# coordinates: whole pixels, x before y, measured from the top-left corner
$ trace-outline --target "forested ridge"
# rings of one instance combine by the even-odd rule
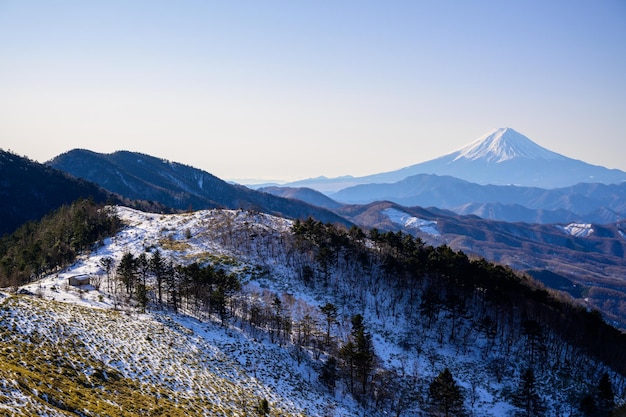
[[[626,336],[605,322],[600,314],[540,286],[535,281],[508,268],[469,257],[446,246],[433,247],[408,234],[337,226],[311,219],[294,222],[289,233],[253,230],[252,224],[239,228],[231,222],[211,232],[212,238],[242,254],[264,249],[265,256],[297,272],[293,284],[327,295],[328,301],[316,307],[304,306],[289,295],[243,284],[254,278],[271,279],[272,269],[260,264],[254,271],[231,268],[238,260],[221,257],[180,265],[162,256],[159,245],[185,247],[187,240],[195,238],[190,230],[182,241],[154,242],[141,253],[126,253],[119,259],[108,258],[101,261],[108,288],[121,301],[144,309],[165,308],[202,318],[215,317],[225,325],[236,325],[253,338],[283,346],[299,359],[317,362],[319,381],[332,392],[342,389],[366,406],[400,415],[416,407],[450,415],[458,415],[475,402],[476,391],[458,387],[458,369],[444,367],[434,379],[412,374],[407,370],[389,369],[382,364],[374,348],[373,333],[403,326],[407,329],[399,343],[411,357],[427,357],[435,371],[439,362],[430,345],[450,346],[461,355],[474,351],[484,357],[488,375],[498,381],[516,381],[517,388],[500,394],[526,415],[549,415],[559,402],[568,406],[572,415],[593,416],[619,412],[613,398],[606,400],[607,383],[611,392],[624,392]],[[86,200],[59,210],[41,222],[28,224],[1,242],[0,250],[3,279],[10,283],[27,282],[42,273],[70,262],[75,255],[121,227],[118,217]],[[552,403],[539,388],[562,383],[552,394]],[[473,381],[470,386],[479,387],[485,381]]]
[[[437,247],[426,245],[420,239],[401,232],[380,232],[374,228],[368,236],[373,245],[373,251],[365,250],[364,240],[366,233],[355,227],[344,233],[337,228],[310,219],[305,222],[295,222],[294,234],[305,242],[323,271],[327,270],[329,263],[337,263],[341,255],[357,259],[364,267],[378,261],[385,272],[383,276],[400,291],[407,291],[410,298],[421,299],[420,310],[427,320],[432,320],[432,316],[441,309],[449,310],[453,317],[469,307],[479,306],[486,320],[514,320],[516,315],[521,320],[519,324],[526,328],[549,328],[573,344],[580,347],[611,364],[619,372],[626,375],[626,335],[605,322],[597,311],[588,309],[553,291],[548,290],[526,275],[519,274],[507,267],[490,263],[483,259],[470,259],[461,251],[457,252],[444,245]],[[451,338],[456,338],[454,325],[451,329]]]
[[[82,199],[76,201],[70,205],[63,205],[38,221],[29,221],[22,225],[13,233],[0,238],[0,286],[19,286],[39,278],[44,274],[52,272],[73,262],[79,253],[91,250],[92,246],[104,238],[115,234],[122,227],[118,217],[103,205],[97,204],[92,200]]]
[[[103,203],[112,196],[96,185],[87,181],[74,178],[67,174],[31,160],[0,149],[0,195],[2,199],[0,206],[0,236],[13,232],[25,222],[38,220],[53,210],[64,204],[68,205],[80,198],[90,198],[99,203]]]

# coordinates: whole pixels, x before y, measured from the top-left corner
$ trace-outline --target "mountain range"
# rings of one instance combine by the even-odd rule
[[[390,201],[401,205],[445,208],[459,214],[475,215],[492,220],[548,224],[577,222],[606,224],[616,222],[626,217],[626,172],[611,170],[568,158],[539,146],[526,137],[509,128],[495,130],[457,151],[433,160],[394,171],[362,177],[318,178],[287,184],[283,186],[262,187],[258,189],[280,196],[296,195],[298,186],[308,190],[315,189],[338,203],[349,204],[367,204],[379,201]],[[308,191],[298,197],[315,205],[322,199]]]
[[[624,393],[626,336],[586,309],[505,268],[440,247],[425,246],[417,239],[398,233],[361,233],[311,220],[299,222],[255,212],[219,209],[173,214],[149,213],[118,206],[111,209],[124,226],[71,264],[36,281],[23,284],[16,294],[0,291],[0,326],[2,330],[0,371],[2,408],[8,415],[87,416],[246,416],[327,417],[446,415],[501,416],[528,413],[528,401],[553,416],[567,409],[574,416],[585,417],[583,410],[614,410],[618,417],[626,411],[619,401]],[[437,394],[454,395],[454,414]],[[89,285],[69,284],[78,277],[89,278]],[[240,284],[224,290],[224,279]],[[597,402],[606,397],[606,407]]]
[[[75,149],[60,155],[46,164],[51,167],[96,184],[105,189],[130,199],[154,201],[177,210],[195,210],[213,208],[227,208],[255,210],[292,218],[304,218],[311,216],[327,222],[346,224],[346,220],[328,210],[305,203],[299,200],[287,199],[256,191],[240,185],[228,183],[207,172],[186,165],[157,158],[144,154],[125,151],[103,154],[81,149]]]
[[[563,189],[544,189],[527,187],[479,185],[451,177],[428,175],[416,175],[394,184],[362,185],[341,191],[338,195],[347,195],[362,188],[366,189],[364,204],[348,204],[340,203],[313,189],[279,187],[254,190],[226,182],[195,168],[138,153],[124,152],[100,154],[84,150],[72,150],[50,161],[48,165],[93,182],[124,197],[151,201],[180,210],[221,207],[235,209],[245,208],[295,219],[304,219],[310,216],[322,221],[390,231],[399,230],[421,237],[430,244],[438,245],[445,244],[474,256],[480,256],[544,278],[548,272],[556,275],[544,282],[551,287],[558,280],[558,288],[577,298],[585,298],[621,326],[626,326],[626,315],[620,306],[626,302],[626,286],[617,277],[626,275],[626,265],[624,261],[626,228],[620,221],[582,222],[574,210],[589,211],[595,207],[606,206],[606,211],[613,214],[624,209],[624,185],[581,184]],[[568,218],[555,224],[543,224],[495,221],[472,215],[462,215],[440,207],[460,205],[469,198],[485,202],[491,194],[497,203],[475,203],[484,207],[490,204],[492,218],[497,204],[510,213],[512,207],[522,214],[529,210],[523,204],[547,208],[538,210],[546,221]],[[394,204],[389,195],[372,192],[377,188],[397,190],[410,196]],[[428,198],[438,197],[438,207],[416,200],[412,193],[422,193]],[[368,191],[373,202],[367,202]]]
[[[626,181],[618,184],[582,183],[558,189],[544,189],[536,187],[529,187],[494,185],[481,185],[465,181],[454,177],[418,174],[390,184],[364,184],[343,189],[331,195],[334,200],[348,204],[365,204],[377,201],[387,200],[406,206],[430,206],[452,210],[458,214],[474,214],[487,219],[507,221],[522,221],[530,223],[588,222],[603,223],[612,223],[626,217]],[[267,192],[277,192],[268,188]]]
[[[141,154],[123,151],[108,155],[74,149],[43,166],[10,154],[13,163],[24,164],[38,176],[11,174],[0,165],[6,207],[25,203],[17,189],[35,190],[60,174],[80,198],[97,189],[111,202],[138,199],[153,209],[151,213],[120,207],[114,208],[124,227],[72,264],[20,289],[16,296],[0,292],[3,361],[0,399],[7,410],[23,408],[32,414],[63,415],[66,411],[87,415],[111,414],[101,408],[131,410],[131,414],[177,413],[183,404],[190,415],[218,413],[241,415],[410,415],[437,412],[432,385],[450,370],[462,388],[463,408],[478,416],[515,414],[525,410],[518,398],[528,372],[536,372],[539,403],[550,414],[560,414],[565,405],[572,415],[593,415],[599,408],[596,380],[615,382],[618,398],[624,392],[623,333],[614,327],[626,328],[626,224],[620,220],[607,224],[573,222],[542,224],[494,221],[437,207],[408,206],[388,201],[346,205],[310,188],[274,188],[256,191],[225,182],[199,169]],[[521,189],[528,201],[551,204],[555,214],[564,200],[570,199],[570,208],[586,210],[598,203],[619,211],[622,185],[581,184],[560,189],[475,184],[451,176],[413,175],[388,185],[408,194],[429,188],[423,184],[440,181],[430,192],[457,204],[455,195],[500,195],[511,201],[478,204],[526,209],[515,200]],[[505,163],[521,147],[489,146],[467,148],[462,158],[473,158],[488,147],[493,163]],[[169,276],[156,276],[140,265],[152,265],[157,252],[170,261]],[[363,346],[372,362],[367,372],[349,366],[349,358],[363,358]],[[13,252],[27,259],[42,241],[29,242]],[[224,288],[222,279],[232,276],[242,281],[239,290]],[[71,288],[75,277],[88,277],[94,288]],[[324,302],[338,306],[336,320],[324,315]],[[133,279],[127,278],[123,266],[126,258],[137,268]],[[0,267],[11,272],[10,259],[5,257]],[[535,156],[547,160],[551,154],[535,151]],[[104,268],[109,259],[116,273]]]
[[[626,316],[620,307],[626,300],[626,287],[616,276],[626,276],[626,267],[623,263],[626,229],[621,221],[626,207],[626,184],[581,184],[559,189],[475,184],[452,177],[422,174],[409,177],[396,183],[361,185],[342,190],[334,194],[336,200],[310,188],[277,187],[254,190],[224,181],[202,170],[143,154],[124,151],[106,154],[77,149],[60,155],[38,169],[83,184],[97,183],[82,195],[86,197],[97,190],[110,198],[127,201],[141,200],[159,211],[216,208],[246,209],[298,219],[312,217],[321,221],[384,230],[401,230],[421,237],[431,244],[446,244],[472,255],[503,263],[522,271],[545,277],[544,270],[560,276],[561,289],[578,298],[585,296],[589,302],[620,323],[626,323]],[[496,148],[491,160],[508,160],[517,148],[508,140],[509,147]],[[525,142],[526,156],[531,157],[530,147],[539,157],[560,159],[551,153],[537,150]],[[470,149],[490,149],[486,143],[465,148],[464,156],[474,157],[478,154]],[[507,130],[507,134],[499,136],[500,140],[519,137]],[[35,184],[20,189],[35,189]],[[31,171],[38,165],[30,162]],[[23,199],[15,196],[16,204]],[[545,283],[552,286],[554,280]],[[47,181],[33,181],[39,184]]]
[[[360,177],[317,178],[288,183],[289,187],[309,187],[328,194],[354,185],[380,183],[393,183],[418,174],[429,174],[454,177],[478,184],[513,185],[529,187],[554,188],[571,186],[582,182],[601,183],[617,183],[626,181],[626,172],[593,165],[558,154],[540,146],[525,136],[510,128],[497,128],[458,150],[440,157],[393,171]]]

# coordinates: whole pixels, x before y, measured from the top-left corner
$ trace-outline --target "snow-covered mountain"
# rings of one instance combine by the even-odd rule
[[[611,306],[623,305],[626,301],[626,287],[621,279],[626,273],[626,261],[623,256],[626,251],[626,222],[607,224],[571,222],[556,224],[512,223],[488,220],[474,216],[461,216],[449,211],[433,208],[405,207],[385,201],[362,205],[343,206],[338,212],[363,227],[385,231],[402,231],[419,237],[429,244],[436,245],[446,244],[455,250],[461,250],[468,255],[483,257],[492,261],[510,266],[516,270],[535,276],[537,272],[547,270],[569,282],[569,286],[561,285],[554,287],[550,281],[542,281],[547,287],[568,292],[582,301],[581,292],[585,294],[585,302],[588,307],[597,309],[622,329],[626,329],[626,315]]]
[[[557,302],[543,306],[541,289],[526,286],[503,268],[491,268],[443,248],[414,247],[412,268],[401,272],[402,264],[391,260],[408,241],[388,242],[341,234],[326,243],[324,231],[335,233],[322,223],[306,222],[299,241],[292,220],[241,210],[211,210],[172,215],[155,214],[119,207],[115,210],[127,227],[69,267],[22,288],[23,295],[0,294],[0,345],[5,359],[0,366],[2,411],[32,415],[111,415],[113,411],[130,415],[180,415],[184,415],[369,416],[413,416],[437,409],[429,388],[444,369],[452,374],[466,412],[476,417],[513,414],[525,406],[515,399],[528,369],[533,369],[537,400],[549,415],[559,415],[564,409],[577,416],[581,395],[592,392],[603,373],[613,382],[618,400],[623,393],[624,376],[587,354],[585,348],[568,345],[559,335],[580,330],[580,342],[591,349],[596,341],[583,332],[595,326],[572,326],[580,320],[596,319],[583,309],[572,308],[572,323],[542,324],[542,315],[565,308],[553,317],[568,317],[568,309]],[[228,305],[228,318],[221,318],[199,302],[184,279],[167,285],[180,285],[180,290],[164,289],[175,301],[176,310],[157,303],[155,277],[142,278],[150,301],[144,310],[119,275],[105,271],[103,260],[109,259],[118,266],[127,255],[153,257],[157,248],[165,259],[184,266],[194,262],[208,264],[239,276],[244,286]],[[330,357],[351,338],[350,317],[362,316],[375,356],[366,387],[352,387],[344,364],[330,386],[320,379]],[[385,215],[431,234],[443,225],[391,209]],[[490,294],[507,285],[519,285],[530,292],[503,301]],[[468,279],[485,278],[478,289],[472,290],[461,276],[462,286],[444,284],[443,278],[460,273]],[[455,267],[442,263],[435,268],[446,267],[440,279],[418,270],[446,259],[454,259]],[[338,308],[335,319],[329,322],[319,308],[329,302]],[[91,284],[82,288],[69,285],[69,279],[76,276],[90,276]],[[322,256],[329,243],[335,256]],[[276,328],[278,317],[290,326]],[[604,338],[596,343],[607,351]]]
[[[618,183],[626,180],[626,172],[606,168],[589,164],[579,160],[572,159],[544,148],[535,143],[525,136],[510,128],[500,128],[492,131],[466,146],[447,155],[391,173],[381,175],[379,179],[387,180],[395,175],[405,176],[410,172],[452,176],[471,182],[482,184],[529,186],[549,189],[574,185],[580,183]]]
[[[580,183],[602,183],[611,184],[626,181],[626,172],[594,165],[570,158],[544,148],[540,146],[522,134],[510,128],[497,128],[460,149],[432,160],[409,166],[398,170],[361,177],[351,178],[348,185],[344,177],[340,180],[326,179],[315,179],[286,184],[288,186],[305,186],[331,194],[346,187],[362,184],[398,182],[410,176],[421,174],[447,175],[478,184],[509,185],[529,186],[543,188],[553,188],[570,186]]]
[[[566,157],[546,149],[538,145],[525,136],[510,128],[498,128],[484,135],[468,145],[449,155],[455,161],[463,159],[472,160],[481,160],[493,163],[498,163],[517,158],[524,158],[549,161],[552,160],[564,160]]]

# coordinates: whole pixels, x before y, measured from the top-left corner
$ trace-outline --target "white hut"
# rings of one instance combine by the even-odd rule
[[[68,282],[70,286],[80,287],[85,286],[90,284],[90,279],[89,275],[83,274],[79,275],[72,276],[68,278]]]

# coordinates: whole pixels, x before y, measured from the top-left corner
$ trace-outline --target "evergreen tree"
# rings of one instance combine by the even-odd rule
[[[268,400],[264,398],[259,403],[258,408],[257,406],[257,411],[260,416],[265,416],[269,414],[270,413],[270,409]]]
[[[356,375],[361,383],[362,392],[367,392],[367,383],[374,367],[375,354],[371,334],[367,333],[363,322],[363,318],[359,313],[353,317],[352,324],[353,325],[352,334],[355,346],[355,365]]]
[[[272,344],[274,341],[274,334],[278,334],[277,335],[280,342],[280,336],[282,328],[283,314],[283,308],[281,299],[276,295],[273,300],[271,304],[273,311],[272,318],[273,324],[270,331],[270,337]]]
[[[615,397],[611,382],[607,373],[604,373],[601,378],[598,385],[598,393],[597,397],[598,409],[600,416],[607,416],[611,415],[611,413],[615,406]]]
[[[533,369],[529,368],[520,376],[520,384],[513,398],[513,404],[521,410],[515,415],[519,416],[530,417],[543,416],[545,412],[545,407],[542,400],[537,391],[536,382]]]
[[[355,365],[355,361],[356,351],[354,343],[351,341],[347,341],[341,348],[339,352],[339,356],[343,363],[343,368],[347,371],[349,382],[350,392],[354,392]]]
[[[607,373],[604,373],[601,378],[596,388],[593,393],[585,396],[581,401],[580,408],[584,415],[590,417],[606,417],[611,416],[615,407],[614,393],[610,379]]]
[[[337,369],[337,363],[336,359],[332,356],[330,356],[323,366],[320,372],[319,379],[324,385],[328,387],[331,392],[334,390],[338,376]]]
[[[351,392],[354,392],[354,380],[360,382],[363,394],[367,391],[367,383],[374,367],[374,363],[375,355],[371,335],[365,329],[363,322],[363,318],[359,313],[352,318],[352,329],[349,341],[340,349],[340,356],[344,361],[344,366],[349,372]]]
[[[150,268],[155,277],[157,286],[157,300],[159,305],[163,304],[162,303],[162,295],[163,283],[165,276],[167,267],[165,262],[161,255],[160,251],[156,250],[153,254],[150,260]]]
[[[126,288],[126,291],[128,295],[132,294],[135,282],[136,276],[136,267],[137,267],[135,258],[130,252],[126,252],[123,256],[118,266],[116,271]]]
[[[337,312],[338,310],[336,306],[329,302],[320,307],[320,312],[325,316],[327,327],[326,325],[326,330],[325,345],[329,347],[330,341],[330,333],[332,324],[336,323],[337,319]]]
[[[464,399],[460,388],[454,379],[448,368],[446,368],[432,381],[429,387],[430,403],[434,415],[449,417],[454,416],[460,416],[464,414],[463,403]]]
[[[145,252],[142,252],[136,259],[136,266],[137,270],[140,275],[142,282],[145,286],[147,278],[148,274],[150,271],[150,266],[149,261]]]

